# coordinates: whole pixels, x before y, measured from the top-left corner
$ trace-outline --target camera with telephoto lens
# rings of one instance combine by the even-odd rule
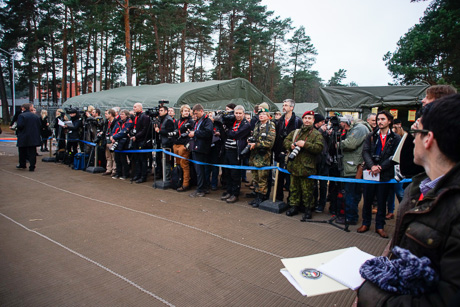
[[[245,156],[249,154],[250,150],[250,146],[251,147],[249,144],[241,151],[240,155],[243,156]],[[256,141],[254,137],[252,136],[250,137],[249,137],[247,141],[248,141],[248,143],[254,143]]]
[[[295,159],[301,149],[299,146],[295,146],[295,147],[290,154],[289,153],[288,159],[292,161],[293,160]]]
[[[133,149],[133,139],[130,137],[134,137],[136,133],[136,129],[134,129],[128,132],[129,141],[128,145],[128,149]]]
[[[114,151],[117,149],[119,142],[117,141],[115,141],[109,149],[109,150],[113,152]]]

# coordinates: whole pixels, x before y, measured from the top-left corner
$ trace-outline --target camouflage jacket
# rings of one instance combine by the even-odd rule
[[[287,170],[294,176],[300,176],[304,177],[316,174],[316,166],[317,156],[320,155],[323,149],[323,137],[320,132],[319,132],[311,126],[307,126],[303,125],[297,135],[295,141],[294,138],[295,130],[290,133],[285,139],[283,144],[285,148],[289,153],[292,151],[291,146],[294,142],[302,140],[305,141],[305,145],[300,150],[298,154],[293,160],[289,160],[287,164]]]
[[[271,121],[269,121],[265,124],[261,124],[259,121],[256,125],[253,134],[255,141],[255,149],[251,150],[249,164],[251,166],[259,167],[271,165],[271,151],[275,141],[276,135],[276,129],[275,124]]]

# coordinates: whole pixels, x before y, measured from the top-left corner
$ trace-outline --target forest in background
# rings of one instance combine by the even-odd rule
[[[193,82],[230,79],[240,77],[247,79],[271,99],[278,102],[288,97],[300,102],[318,101],[318,87],[323,86],[358,84],[343,84],[347,71],[341,68],[327,81],[322,80],[312,67],[318,54],[305,27],[294,28],[290,19],[282,19],[257,0],[76,0],[7,0],[0,3],[0,48],[14,54],[16,75],[16,92],[32,98],[35,87],[42,94],[38,98],[39,103],[46,101],[56,105],[59,92],[63,98],[71,95],[63,84],[79,84],[79,94],[122,86],[165,83]],[[424,17],[399,41],[395,53],[388,52],[383,59],[397,84],[412,84],[423,81],[433,84],[445,82],[458,85],[460,25],[458,0],[433,0]],[[0,62],[0,85],[2,97],[7,94],[4,88],[11,88],[11,58],[3,55]]]

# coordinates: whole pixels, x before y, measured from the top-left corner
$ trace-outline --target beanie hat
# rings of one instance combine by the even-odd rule
[[[314,115],[315,119],[314,124],[318,123],[325,120],[324,116],[323,116],[320,114],[316,114]]]

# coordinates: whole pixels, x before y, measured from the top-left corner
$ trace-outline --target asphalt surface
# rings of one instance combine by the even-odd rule
[[[348,290],[314,297],[303,297],[281,274],[282,258],[298,257],[353,246],[375,255],[380,255],[390,240],[380,238],[373,230],[363,234],[356,233],[357,226],[351,226],[348,233],[327,224],[299,222],[300,216],[289,217],[252,208],[243,195],[238,203],[228,204],[220,200],[222,189],[200,198],[191,198],[186,193],[152,188],[152,176],[146,183],[137,184],[72,169],[64,165],[39,161],[35,172],[15,169],[18,159],[15,143],[0,143],[0,306],[275,306],[350,306],[355,298],[355,291]],[[315,220],[325,220],[330,217],[326,213],[313,215]],[[394,222],[390,221],[386,228],[391,236]],[[4,133],[0,137],[12,136]],[[249,191],[244,187],[242,194]]]

